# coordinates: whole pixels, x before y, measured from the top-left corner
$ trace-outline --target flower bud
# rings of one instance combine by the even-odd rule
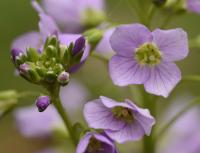
[[[24,63],[25,64],[21,64],[19,67],[19,71],[21,74],[25,74],[28,73],[29,69],[30,71],[30,66],[28,64]]]
[[[62,86],[63,84],[63,86],[68,84],[69,80],[69,73],[65,72],[63,72],[58,76],[57,80]]]
[[[45,111],[50,104],[50,100],[49,96],[41,96],[39,97],[38,97],[36,101],[36,105],[38,109],[39,112],[41,112]]]
[[[102,38],[103,36],[103,32],[100,30],[96,29],[92,29],[87,31],[84,33],[84,35],[86,38],[88,42],[92,47],[93,48],[97,45]]]
[[[75,42],[74,47],[72,51],[73,55],[75,55],[83,51],[85,47],[85,38],[82,36],[78,38]]]
[[[16,60],[20,58],[23,54],[23,53],[20,49],[14,48],[11,50],[11,57],[13,61],[13,63],[16,63]]]

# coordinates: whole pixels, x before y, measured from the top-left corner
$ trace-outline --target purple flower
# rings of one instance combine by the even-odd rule
[[[153,117],[152,117],[147,109],[143,109],[138,107],[129,100],[125,100],[125,102],[123,103],[117,102],[111,99],[104,97],[101,96],[100,99],[95,100],[90,102],[85,105],[84,110],[84,116],[86,120],[89,125],[89,127],[99,129],[104,129],[106,134],[111,138],[116,141],[120,143],[122,143],[128,141],[132,141],[141,139],[145,134],[150,136],[152,126],[154,125],[155,121]]]
[[[187,33],[182,29],[163,30],[157,29],[151,32],[144,26],[140,24],[134,24],[130,25],[124,25],[117,28],[111,37],[110,42],[113,49],[117,54],[113,56],[109,63],[109,69],[111,78],[115,84],[121,86],[125,86],[133,84],[144,84],[146,91],[153,94],[162,96],[167,97],[172,90],[181,79],[181,72],[174,62],[184,59],[188,54],[188,42]]]
[[[107,137],[103,134],[101,134],[93,132],[89,132],[85,134],[85,135],[80,141],[77,147],[76,153],[117,153],[116,147],[115,146],[113,142]]]
[[[196,13],[200,13],[200,1],[198,0],[187,0],[187,6],[189,10]]]
[[[41,96],[39,97],[38,97],[36,101],[36,105],[38,109],[39,112],[41,112],[45,111],[50,104],[50,97],[48,96]]]
[[[79,29],[82,29],[81,21],[85,14],[88,9],[99,11],[102,11],[104,7],[104,0],[42,0],[41,6],[34,0],[32,2],[33,7],[40,13],[45,13],[52,17],[60,27],[62,27],[65,32],[76,32],[81,30]]]

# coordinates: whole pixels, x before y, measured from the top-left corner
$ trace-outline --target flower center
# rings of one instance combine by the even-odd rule
[[[115,118],[126,122],[129,123],[133,121],[134,121],[134,117],[132,111],[130,109],[119,106],[115,107],[112,109],[112,112]]]
[[[160,64],[162,58],[160,50],[158,48],[155,44],[150,43],[146,43],[140,46],[140,47],[136,49],[135,56],[136,61],[140,64],[143,65],[148,65],[152,66]]]
[[[97,138],[92,137],[90,140],[89,144],[86,150],[86,153],[96,153],[96,152],[101,150],[102,148],[101,142],[96,139]]]

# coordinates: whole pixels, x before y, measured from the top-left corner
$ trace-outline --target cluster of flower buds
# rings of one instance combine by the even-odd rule
[[[69,80],[69,74],[74,66],[78,66],[80,63],[85,47],[85,38],[81,36],[81,37],[76,40],[75,43],[70,43],[69,47],[63,44],[61,45],[57,37],[53,35],[53,36],[48,37],[46,41],[42,50],[43,51],[38,51],[38,49],[30,48],[29,47],[25,53],[22,51],[16,48],[12,49],[12,58],[13,62],[18,70],[20,75],[27,80],[32,83],[33,83],[45,86],[45,85],[57,83],[63,86],[68,84]]]

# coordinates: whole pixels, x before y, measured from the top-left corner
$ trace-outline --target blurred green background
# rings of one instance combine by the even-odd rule
[[[36,87],[23,80],[24,79],[15,76],[14,72],[14,68],[11,62],[10,57],[10,47],[13,40],[18,36],[24,33],[29,31],[38,29],[38,15],[33,9],[30,4],[30,0],[0,0],[0,90],[13,89],[17,89],[18,91],[35,90],[39,88]],[[112,97],[120,100],[128,96],[126,89],[115,87],[112,84],[107,73],[107,67],[101,62],[92,58],[90,58],[82,70],[77,73],[74,77],[80,79],[87,87],[91,93],[91,98],[95,98],[101,95]],[[15,126],[12,115],[9,115],[4,118],[0,120],[0,153],[33,153],[42,148],[47,144],[49,144],[49,140],[27,139],[19,134]],[[130,23],[137,22],[136,18],[132,14],[130,6],[123,0],[107,0],[107,14],[112,21],[119,23]],[[193,38],[199,34],[200,34],[200,16],[193,14],[188,14],[177,17],[173,21],[168,27],[183,27],[188,33],[190,38]],[[192,49],[188,58],[184,61],[177,63],[180,65],[183,75],[194,74],[200,74],[200,67],[199,69],[200,61],[200,49]],[[191,93],[194,96],[199,94],[199,87],[200,83],[192,82],[184,82],[178,86],[176,92],[173,92],[169,100],[177,94]],[[23,104],[30,104],[35,100],[33,99],[23,99]],[[97,73],[96,71],[97,66],[99,71]],[[155,22],[160,19],[156,18]],[[94,80],[92,84],[90,80]],[[163,102],[162,105],[166,105]]]

